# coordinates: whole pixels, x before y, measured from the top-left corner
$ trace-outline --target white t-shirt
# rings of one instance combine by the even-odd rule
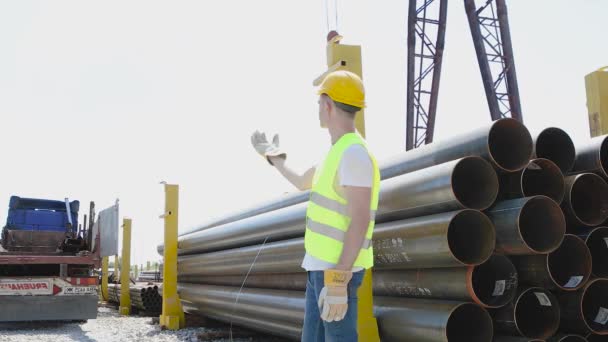
[[[373,182],[373,175],[374,171],[372,162],[367,150],[364,146],[356,144],[349,147],[345,150],[341,159],[337,174],[335,187],[338,194],[344,196],[344,191],[343,187],[347,186],[368,187],[372,188]],[[307,253],[306,254],[302,263],[302,267],[307,271],[321,271],[335,267],[335,264],[323,261]],[[354,267],[352,271],[354,272],[362,270],[362,267]]]

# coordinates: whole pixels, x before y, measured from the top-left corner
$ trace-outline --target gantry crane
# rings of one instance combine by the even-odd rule
[[[447,0],[409,0],[408,22],[407,87],[407,108],[406,149],[410,150],[433,141],[446,28],[447,14]],[[523,122],[519,95],[505,0],[485,0],[481,6],[477,8],[475,0],[464,0],[465,10],[468,20],[492,120],[509,117]]]

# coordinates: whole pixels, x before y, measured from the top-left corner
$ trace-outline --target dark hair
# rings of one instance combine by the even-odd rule
[[[351,117],[354,118],[357,112],[361,110],[362,108],[350,105],[335,101],[333,101],[336,106],[348,114],[350,114]]]

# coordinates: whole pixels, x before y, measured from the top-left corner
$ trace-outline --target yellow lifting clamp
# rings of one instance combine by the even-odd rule
[[[313,85],[318,86],[323,80],[328,73],[337,70],[346,70],[354,73],[362,78],[362,69],[361,46],[357,45],[348,45],[340,44],[342,37],[335,31],[331,31],[327,37],[327,60],[328,70],[313,81]],[[372,273],[370,268],[365,273],[363,281],[358,291],[358,335],[360,341],[371,342],[380,342],[376,318],[373,315]],[[364,111],[363,109],[357,113],[355,120],[356,128],[363,138],[365,136],[365,130]]]
[[[593,137],[601,135],[608,134],[608,65],[595,71],[585,76],[585,82],[587,98],[587,104],[589,116],[589,124],[591,136]]]
[[[130,258],[131,236],[131,227],[132,221],[126,217],[123,221],[123,235],[121,268],[122,272],[120,274],[121,289],[120,296],[120,306],[119,310],[121,315],[129,315],[131,306],[130,293]]]
[[[163,183],[165,190],[165,213],[160,217],[164,219],[164,255],[163,280],[162,313],[160,317],[160,326],[170,330],[177,330],[185,326],[185,317],[177,291],[177,263],[178,241],[178,208],[179,186]]]

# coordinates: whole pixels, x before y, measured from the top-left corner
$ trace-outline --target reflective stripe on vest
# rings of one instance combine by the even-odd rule
[[[334,186],[339,165],[345,150],[351,146],[357,144],[367,148],[363,139],[357,133],[349,133],[341,137],[331,148],[324,162],[316,171],[306,216],[307,220],[306,226],[305,243],[306,252],[313,256],[324,261],[334,264],[338,262],[341,254],[345,237],[351,221],[346,200],[340,194],[336,192]],[[371,241],[378,202],[380,178],[380,173],[375,159],[370,155],[373,167],[373,175],[372,192],[370,206],[370,219],[366,235],[354,265],[356,267],[368,268],[373,266],[373,249]]]

